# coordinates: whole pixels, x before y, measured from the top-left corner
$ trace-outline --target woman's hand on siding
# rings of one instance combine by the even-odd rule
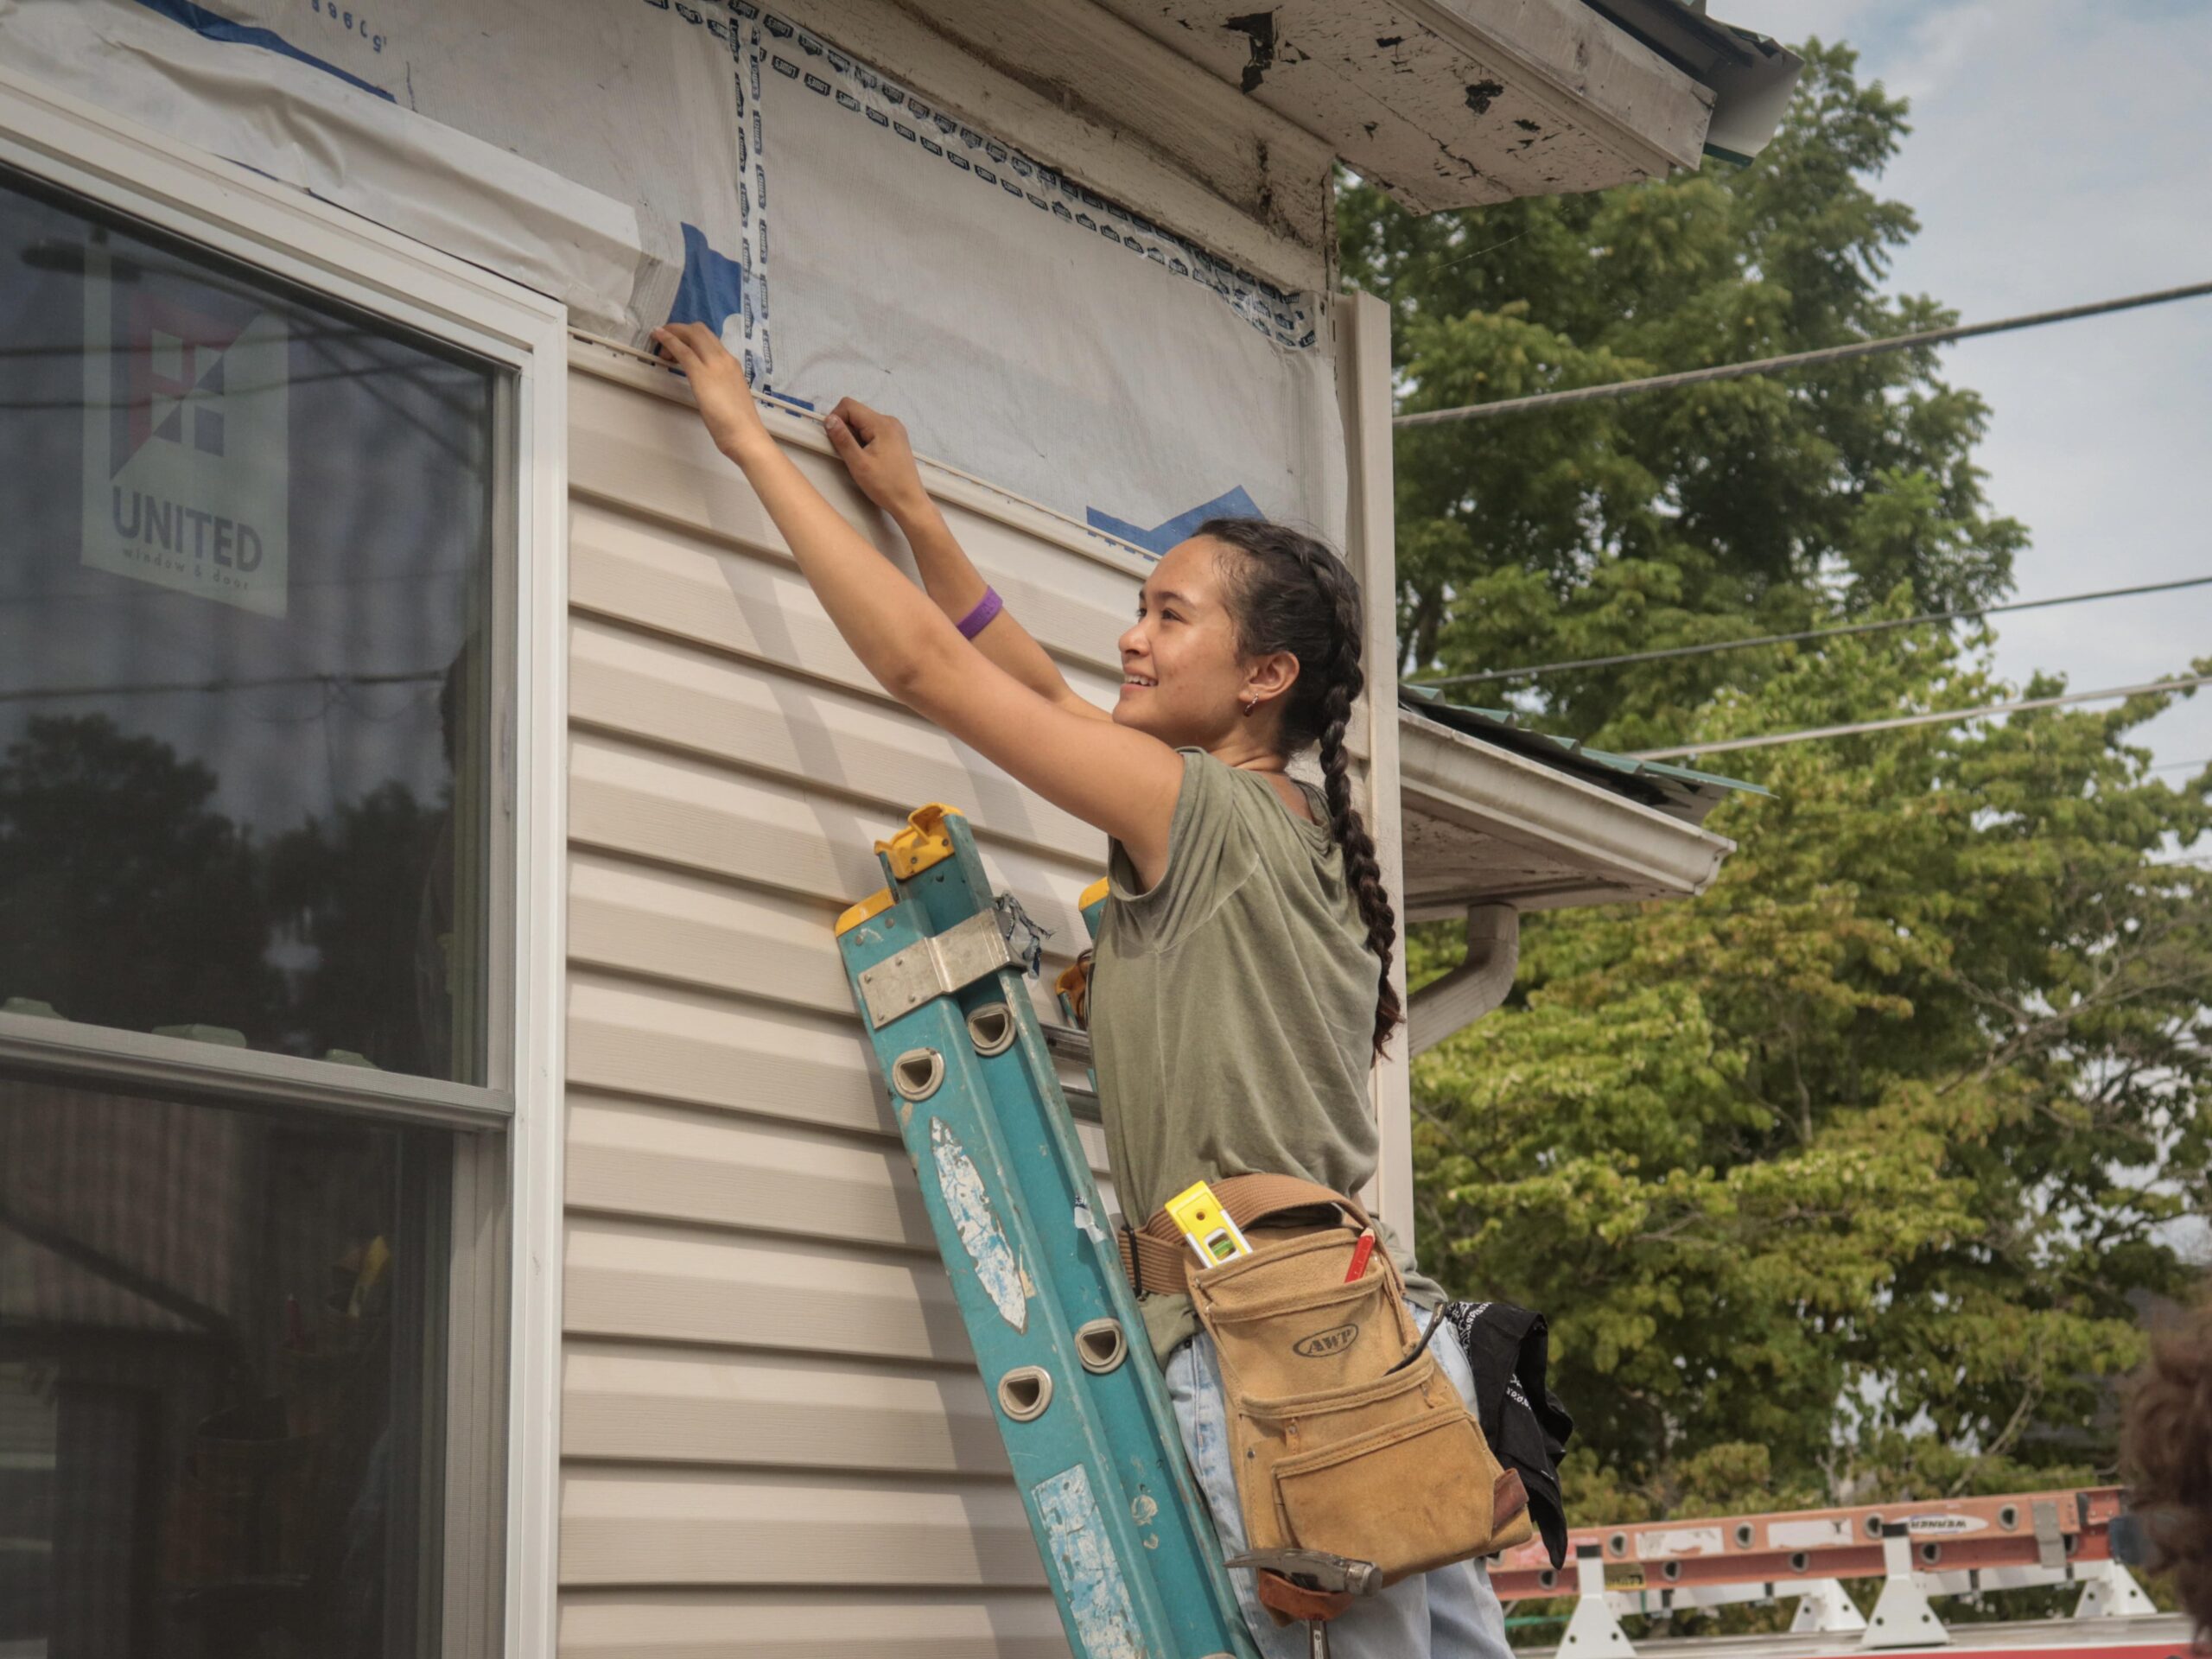
[[[843,518],[766,433],[740,365],[704,325],[676,324],[654,331],[653,340],[691,381],[702,416],[718,447],[741,467],[841,635],[885,690],[1060,808],[1122,841],[1147,887],[1157,880],[1166,862],[1168,833],[1184,772],[1182,758],[1162,740],[1116,723],[1076,696],[1033,640],[1027,642],[1045,671],[1016,673],[959,635],[947,613],[896,575],[882,553]],[[981,581],[946,531],[945,547],[918,561],[937,559],[979,595]],[[995,626],[1009,643],[1015,632],[1003,617]],[[924,492],[923,516],[943,524]],[[905,467],[914,468],[901,433]]]
[[[872,502],[902,524],[930,505],[904,423],[849,397],[841,400],[825,419],[825,428],[833,448],[857,485]]]
[[[690,385],[703,422],[717,448],[732,459],[742,461],[741,451],[750,447],[771,443],[741,366],[711,329],[701,323],[674,323],[655,329],[651,336],[657,347],[681,370]]]

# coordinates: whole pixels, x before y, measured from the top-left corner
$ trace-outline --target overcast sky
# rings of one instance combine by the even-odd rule
[[[2212,0],[1721,0],[1715,16],[1791,41],[1844,40],[1860,50],[1860,73],[1910,99],[1912,131],[1878,189],[1916,209],[1923,231],[1895,264],[1893,289],[1930,295],[1972,322],[2212,279],[2206,110],[2212,105]],[[2212,297],[1960,344],[1943,353],[1946,376],[1983,394],[1994,413],[1980,455],[1994,506],[2026,524],[2033,543],[2017,563],[2017,599],[2212,575]],[[2212,588],[2002,617],[1998,668],[2016,681],[2039,669],[2063,673],[2075,690],[2137,683],[2212,653]],[[2212,686],[2141,729],[2163,766],[2212,758]]]

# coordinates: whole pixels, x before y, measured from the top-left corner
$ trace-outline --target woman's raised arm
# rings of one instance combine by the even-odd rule
[[[824,422],[833,448],[864,493],[898,524],[912,550],[926,592],[950,619],[965,619],[983,598],[988,587],[956,538],[925,486],[903,423],[849,397],[838,404]],[[1015,617],[1001,609],[969,636],[984,656],[1048,701],[1093,719],[1111,720],[1111,715],[1077,695],[1052,659]]]
[[[741,369],[712,331],[699,324],[675,324],[656,330],[653,337],[690,381],[703,421],[718,448],[742,468],[835,626],[874,677],[893,696],[975,749],[1049,801],[1121,841],[1147,887],[1165,871],[1169,827],[1184,769],[1179,754],[1156,737],[1071,709],[1034,690],[985,656],[808,481],[766,430]]]

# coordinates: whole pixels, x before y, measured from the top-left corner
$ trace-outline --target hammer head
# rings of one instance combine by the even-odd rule
[[[1225,1566],[1236,1568],[1255,1568],[1305,1580],[1314,1588],[1363,1599],[1382,1588],[1382,1573],[1374,1562],[1349,1559],[1323,1551],[1291,1548],[1281,1548],[1249,1552],[1226,1560]]]

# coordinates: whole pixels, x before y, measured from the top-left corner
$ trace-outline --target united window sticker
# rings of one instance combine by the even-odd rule
[[[289,330],[284,320],[235,290],[220,289],[150,262],[143,266],[95,244],[86,249],[84,346],[86,379],[81,562],[87,566],[276,618],[287,613]]]

